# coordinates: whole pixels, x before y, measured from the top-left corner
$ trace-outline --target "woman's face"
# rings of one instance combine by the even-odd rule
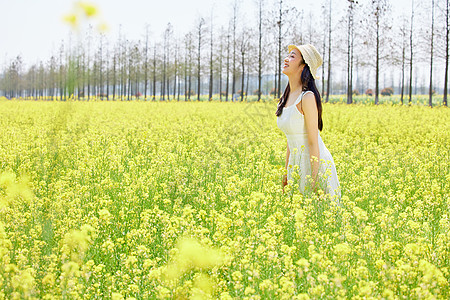
[[[298,49],[293,49],[285,59],[283,64],[282,71],[285,75],[300,74],[303,69],[304,65],[303,59]]]

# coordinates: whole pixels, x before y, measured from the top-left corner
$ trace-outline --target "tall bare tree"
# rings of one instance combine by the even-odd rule
[[[241,71],[242,69],[241,78],[240,101],[243,101],[244,97],[244,91],[245,71],[245,67],[246,63],[245,56],[248,50],[250,39],[250,34],[247,30],[249,29],[242,28],[242,30],[239,39],[239,49],[241,56]]]
[[[59,54],[59,96],[61,97],[61,101],[64,94],[64,90],[65,74],[63,58],[64,56],[64,43],[62,42],[60,47]],[[36,90],[36,95],[37,93],[37,87]],[[37,85],[37,80],[36,82],[36,87]],[[37,74],[37,69],[36,72]]]
[[[210,101],[212,100],[213,88],[213,9],[211,9],[210,34],[210,57],[209,80],[209,95],[208,100]]]
[[[449,57],[449,47],[450,21],[450,9],[449,0],[445,0],[445,8],[444,12],[445,20],[445,66],[444,85],[443,104],[444,106],[448,106],[447,94],[448,94],[448,79]]]
[[[144,96],[145,100],[147,100],[147,96],[148,80],[148,73],[149,67],[148,69],[149,60],[148,56],[150,55],[148,54],[149,48],[149,27],[148,23],[145,27],[145,40],[144,59]]]
[[[332,47],[331,45],[332,37],[331,39],[332,29],[332,14],[331,10],[332,6],[332,0],[329,0],[328,19],[328,58],[327,77],[327,84],[326,99],[325,103],[329,101],[330,88],[331,76],[331,51]]]
[[[139,84],[141,80],[141,60],[142,62],[141,54],[141,50],[140,41],[138,41],[133,44],[133,46],[131,50],[131,66],[132,74],[130,74],[130,79],[133,78],[134,82],[132,83],[131,94],[133,96],[137,99],[138,99],[140,94]]]
[[[153,55],[153,72],[152,76],[153,82],[152,89],[153,87],[152,97],[153,101],[155,101],[156,93],[156,72],[157,68],[156,67],[157,61],[156,48],[157,50],[156,44],[154,44]]]
[[[229,83],[230,62],[230,34],[228,29],[227,36],[227,50],[226,69],[226,80],[225,97],[226,101],[228,101]]]
[[[410,65],[409,80],[409,97],[408,101],[409,105],[411,105],[412,97],[412,88],[413,68],[413,56],[414,52],[413,51],[414,47],[413,42],[413,38],[414,10],[415,12],[414,5],[414,0],[412,0],[411,7],[411,12],[410,31],[410,39],[409,43],[410,48],[409,67]]]
[[[175,60],[174,61],[174,75],[173,94],[173,99],[175,99],[177,91],[178,70],[179,64],[178,62],[179,58],[179,47],[177,42],[175,39],[175,43],[174,52],[175,50],[174,56]]]
[[[105,68],[106,86],[106,99],[109,100],[109,95],[110,77],[110,73],[109,66],[110,60],[109,56],[110,56],[108,41],[107,39],[105,42],[106,45],[105,50]],[[84,92],[83,93],[84,95]]]
[[[191,83],[191,79],[192,73],[191,75],[192,65],[192,32],[191,34],[190,32],[185,35],[184,39],[185,51],[185,62],[184,66],[185,84],[185,101],[190,100]]]
[[[125,49],[127,50],[127,54],[125,60],[126,64],[126,68],[125,81],[127,86],[126,91],[127,89],[126,97],[127,95],[127,101],[130,101],[131,97],[131,93],[132,73],[132,63],[133,65],[132,56],[132,48],[131,44],[129,40],[127,40],[126,43]]]
[[[233,25],[231,26],[233,38],[233,50],[232,71],[232,100],[233,98],[235,93],[236,77],[236,49],[237,43],[236,38],[237,22],[239,5],[237,0],[235,0],[232,7],[233,11],[231,23]]]
[[[198,43],[197,54],[197,101],[200,101],[201,87],[201,53],[202,39],[204,31],[203,25],[204,27],[205,22],[203,18],[199,18],[196,28],[197,32]]]
[[[193,37],[192,33],[188,33],[187,37],[188,41],[188,58],[189,56],[188,63],[188,84],[187,82],[188,88],[188,100],[190,100],[191,92],[192,89],[191,85],[192,79],[192,65],[194,49],[193,41]]]
[[[407,40],[408,30],[407,25],[408,27],[407,19],[403,17],[401,28],[400,26],[401,40],[401,80],[400,84],[401,92],[401,96],[400,100],[402,105],[403,105],[404,96],[405,80],[405,68],[406,60]]]
[[[49,84],[48,82],[49,93],[48,93],[51,100],[55,100],[56,94],[56,73],[57,63],[56,59],[54,55],[52,55],[48,62],[49,76]],[[23,88],[26,88],[24,85]]]
[[[327,28],[325,25],[323,28],[323,32],[322,37],[323,35],[322,46],[322,57],[325,58],[326,58],[326,42],[327,32]],[[325,94],[325,66],[323,66],[322,69],[322,74],[321,78],[322,82],[322,89],[321,94],[323,98]],[[322,11],[325,16],[327,15],[327,8],[325,4],[326,3],[322,4]]]
[[[114,100],[116,99],[116,95],[117,77],[117,60],[118,54],[117,47],[115,47],[114,50],[113,56],[112,73],[113,71],[112,80],[112,99]]]
[[[277,65],[276,72],[277,76],[276,83],[277,83],[276,88],[276,92],[277,98],[280,98],[281,82],[281,67],[282,59],[281,55],[282,39],[283,15],[283,0],[278,0],[279,7],[278,14],[278,19],[277,23],[278,27],[278,34],[277,47],[278,45],[277,54],[277,62],[276,67]]]
[[[261,97],[262,85],[262,74],[263,56],[262,49],[263,27],[263,12],[264,0],[259,0],[257,1],[258,9],[258,20],[257,18],[258,26],[258,91],[258,96],[257,101],[260,101]]]
[[[188,89],[188,84],[187,86],[188,78],[188,59],[189,47],[188,34],[186,34],[184,38],[184,46],[185,50],[184,59],[184,100],[187,101]]]
[[[90,64],[91,66],[90,49],[92,37],[92,26],[89,26],[89,28],[87,36],[87,55],[86,53],[87,59],[86,69],[87,77],[87,92],[88,100],[90,100],[91,90],[91,71]],[[119,44],[120,42],[120,30],[119,32]]]
[[[218,71],[219,79],[219,98],[221,102],[222,100],[222,95],[223,75],[223,52],[225,38],[224,40],[225,31],[222,25],[220,32],[220,36],[219,51],[219,67]]]
[[[166,83],[167,71],[167,63],[166,58],[167,60],[167,54],[168,54],[170,50],[169,48],[169,44],[172,32],[172,26],[170,22],[169,22],[165,30],[164,35],[164,40],[163,61],[163,67],[162,80],[161,85],[162,83],[161,90],[161,95],[163,102],[165,99],[166,89],[168,89],[168,84]],[[168,92],[168,96],[169,98],[169,94]]]
[[[103,56],[103,42],[104,36],[101,32],[100,36],[100,40],[99,38],[100,43],[98,51],[98,60],[99,64],[98,71],[98,80],[99,78],[98,85],[98,95],[99,93],[101,99],[103,100],[103,96],[104,94],[103,89],[104,85],[103,78],[104,73]]]
[[[379,102],[379,83],[380,65],[382,46],[381,48],[382,39],[387,38],[387,26],[386,21],[387,14],[390,8],[389,0],[371,0],[371,6],[374,26],[375,34],[375,51],[376,55],[375,62],[375,104],[377,105]]]
[[[434,0],[431,0],[431,21],[430,42],[430,77],[429,86],[429,101],[428,105],[432,108],[433,88],[433,58],[434,38],[434,18],[435,4]]]
[[[23,70],[23,58],[19,54],[15,59],[11,61],[9,69],[7,73],[8,73],[9,81],[10,82],[9,87],[9,97],[12,98],[17,98],[21,96],[21,84],[22,86],[21,78],[21,74]],[[45,88],[45,87],[43,83],[42,88],[43,93]],[[44,72],[42,75],[42,81],[44,77]],[[42,66],[42,70],[44,70],[43,64]]]
[[[355,35],[354,32],[354,24],[355,6],[358,5],[358,1],[352,0],[348,0],[347,19],[347,76],[347,104],[353,103],[353,72],[353,52]]]

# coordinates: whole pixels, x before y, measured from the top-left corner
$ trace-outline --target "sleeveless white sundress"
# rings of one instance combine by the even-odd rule
[[[286,135],[290,152],[288,164],[287,177],[288,180],[294,180],[293,176],[293,172],[297,172],[299,180],[298,185],[300,191],[303,195],[307,188],[311,189],[311,166],[307,133],[305,126],[305,121],[303,115],[296,106],[302,99],[303,95],[311,91],[303,91],[294,104],[283,108],[282,114],[277,119],[277,125]],[[319,167],[318,182],[321,188],[325,193],[330,195],[333,200],[341,207],[341,190],[333,158],[323,142],[318,129],[319,159]]]

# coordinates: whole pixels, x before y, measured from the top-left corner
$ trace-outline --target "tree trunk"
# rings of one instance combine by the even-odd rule
[[[213,88],[213,29],[212,16],[211,18],[211,22],[210,47],[210,68],[209,87],[209,93],[208,100],[210,101],[212,100]]]
[[[88,37],[88,44],[87,49],[88,47],[87,54],[87,90],[88,102],[90,99],[90,95],[91,91],[90,86],[91,88],[90,73],[90,40]]]
[[[148,78],[148,38],[149,40],[148,26],[146,26],[146,33],[145,52],[145,58],[144,65],[145,63],[144,74],[144,99],[147,100],[147,96]]]
[[[109,50],[107,50],[106,59],[105,64],[106,62],[106,99],[109,100],[109,86],[110,82],[109,69],[109,61],[108,63],[109,57]]]
[[[323,98],[325,91],[325,79],[324,74],[325,76],[325,69],[323,65],[322,67],[322,73],[321,77],[322,85],[322,89],[321,94]],[[326,34],[324,34],[323,38],[323,42],[322,46],[323,48],[322,57],[325,58],[326,54]]]
[[[61,46],[60,51],[60,55],[59,64],[60,62],[59,71],[59,87],[60,91],[59,93],[60,99],[62,99],[64,92],[64,88],[63,81],[64,83],[63,64],[62,58],[63,56],[63,46]],[[35,89],[35,96],[33,97],[37,98],[37,89],[36,87]],[[89,71],[89,66],[88,69]],[[37,87],[37,85],[35,86]],[[88,61],[89,63],[89,60]]]
[[[445,11],[446,23],[446,33],[445,62],[445,68],[444,85],[443,106],[448,106],[447,96],[448,92],[448,76],[449,56],[449,43],[450,23],[450,18],[449,20],[450,15],[450,11],[449,0],[446,0],[446,7]]]
[[[153,101],[155,101],[156,93],[156,45],[154,45],[153,65],[153,93],[152,97]]]
[[[164,43],[163,60],[163,75],[162,82],[161,93],[162,101],[166,100],[165,99],[166,85],[166,54],[168,49],[167,48],[167,42],[165,39]]]
[[[167,99],[170,100],[170,91],[171,93],[170,88],[170,74],[167,74],[167,81],[166,85],[167,93]]]
[[[352,31],[351,44],[350,63],[350,76],[349,87],[350,103],[353,103],[353,58],[354,40],[354,33],[353,31],[354,29],[352,24]]]
[[[401,103],[403,106],[404,90],[404,85],[405,61],[405,52],[406,48],[405,46],[404,37],[402,37],[402,64],[401,81]]]
[[[201,87],[201,76],[200,78],[201,72],[201,45],[202,31],[202,27],[204,23],[203,17],[199,22],[198,27],[198,46],[197,65],[197,101],[200,101]]]
[[[200,25],[199,30],[198,48],[197,65],[197,101],[200,101],[200,96],[201,90],[200,92],[201,86],[201,81],[200,83],[201,77],[200,79],[201,67],[201,27]]]
[[[174,71],[174,77],[173,94],[173,99],[175,99],[176,95],[177,83],[177,79],[178,73],[177,75],[178,63],[178,46],[176,46],[175,51],[176,51],[175,54]]]
[[[80,71],[81,69],[80,60],[81,62],[80,55],[77,55],[77,78],[81,78],[81,73]],[[77,99],[80,100],[80,94],[82,81],[81,80],[77,80],[77,91],[78,89],[77,95]]]
[[[126,80],[125,76],[126,66],[126,54],[124,50],[121,50],[120,55],[120,59],[119,63],[120,67],[120,100],[124,100],[126,96],[125,89],[126,89],[126,85],[125,80]],[[121,45],[122,48],[125,46]]]
[[[331,23],[332,21],[331,16],[332,16],[331,12],[331,8],[332,0],[330,0],[329,5],[329,14],[328,33],[328,57],[327,80],[327,90],[326,101],[324,102],[329,102],[330,87],[331,77],[331,32]]]
[[[258,53],[258,97],[257,101],[259,102],[261,98],[262,80],[262,30],[262,11],[263,13],[262,6],[262,0],[259,0],[259,28]]]
[[[229,39],[230,41],[230,36],[231,35],[227,34],[227,60],[226,64],[227,64],[226,76],[225,101],[228,102],[229,83],[229,78],[230,64],[229,59],[230,61],[230,46]]]
[[[353,13],[353,1],[351,0],[347,0],[349,1],[348,14],[348,22],[347,43],[347,104],[351,104],[352,102],[352,38],[353,32],[352,34],[353,19],[352,21]]]
[[[278,59],[276,55],[275,56],[275,67],[274,71],[275,69],[274,76],[274,99],[278,98],[277,97],[277,69]]]
[[[177,101],[180,101],[180,97],[181,91],[180,92],[181,88],[181,79],[179,78],[177,82],[178,82],[177,93]]]
[[[248,94],[249,84],[249,72],[247,72],[246,78],[245,93],[245,100],[247,101]]]
[[[245,71],[245,52],[243,51],[242,50],[241,55],[242,70],[241,83],[241,94],[240,92],[241,103],[243,100],[244,89]]]
[[[237,2],[235,2],[233,9],[233,28],[232,26],[233,32],[233,53],[232,72],[232,101],[234,101],[235,90],[236,80],[236,29],[237,9]]]
[[[277,88],[276,95],[277,93],[277,98],[280,98],[281,82],[281,60],[282,62],[281,55],[282,33],[281,31],[282,27],[282,14],[283,16],[282,7],[282,0],[280,0],[279,4],[280,4],[279,12],[278,29],[278,52],[277,67],[276,71],[277,75]]]
[[[99,59],[99,85],[100,89],[99,94],[100,92],[100,97],[103,101],[103,35],[100,36],[100,40]]]
[[[192,45],[190,40],[189,55],[189,65],[188,70],[189,68],[188,83],[188,100],[190,100],[191,92],[191,86],[192,68]]]
[[[128,88],[127,99],[129,102],[131,95],[131,89],[132,73],[132,63],[131,58],[129,58],[128,63]]]
[[[112,94],[113,92],[112,99],[115,100],[116,96],[116,81],[117,83],[116,74],[116,54],[115,52],[113,59],[113,89]]]
[[[375,96],[375,105],[378,105],[379,87],[379,26],[380,20],[379,13],[377,13],[376,20],[376,69]]]
[[[186,102],[187,100],[187,88],[188,70],[188,48],[186,44],[185,54],[184,75],[184,96]],[[187,45],[187,42],[186,43]]]
[[[411,20],[411,22],[410,27],[411,25],[410,32],[410,69],[409,87],[409,101],[408,99],[409,105],[411,105],[412,99],[412,87],[413,67],[413,27],[414,7],[414,0],[412,0]]]
[[[220,44],[220,48],[219,63],[219,98],[221,102],[222,100],[222,79],[223,61],[223,55],[222,57],[223,49],[223,44],[221,40]],[[223,29],[222,27],[222,31],[223,33]]]
[[[430,57],[430,74],[429,93],[429,106],[432,107],[433,87],[433,49],[434,43],[433,45],[434,39],[434,0],[432,0],[432,15],[431,30]]]
[[[140,72],[139,67],[138,61],[139,59],[138,54],[138,50],[136,47],[136,51],[135,53],[137,57],[136,56],[136,60],[134,63],[135,67],[135,92],[134,90],[135,99],[138,100],[139,98],[139,80],[140,82],[139,73]]]

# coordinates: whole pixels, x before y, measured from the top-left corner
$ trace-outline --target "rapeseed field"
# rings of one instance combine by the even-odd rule
[[[400,106],[395,104],[367,105],[323,104],[324,130],[320,133],[335,162],[342,190],[342,207],[338,207],[322,195],[301,195],[290,183],[283,194],[281,183],[286,155],[286,138],[276,125],[276,102],[253,103],[193,102],[94,102],[0,101],[0,299],[403,299],[450,299],[450,201],[450,112],[446,107]]]

